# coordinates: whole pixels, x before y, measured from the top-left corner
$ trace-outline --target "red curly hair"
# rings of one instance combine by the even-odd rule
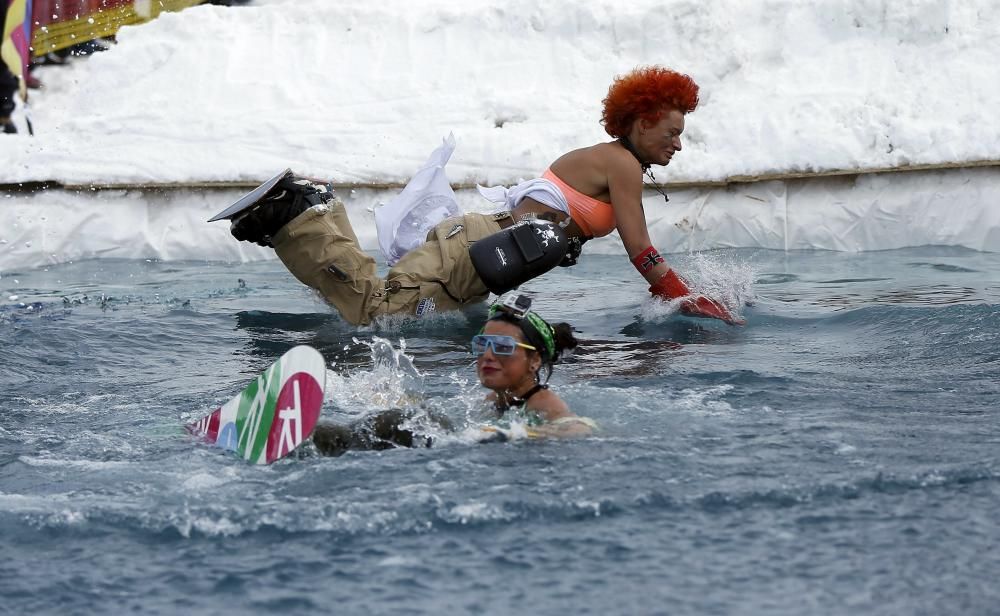
[[[635,120],[642,119],[655,124],[667,109],[676,109],[685,114],[694,111],[698,104],[699,87],[690,76],[663,67],[655,66],[639,67],[623,76],[616,77],[603,102],[602,122],[607,133],[615,138],[627,136]]]

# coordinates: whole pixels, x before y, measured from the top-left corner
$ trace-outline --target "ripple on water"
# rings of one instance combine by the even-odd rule
[[[185,435],[180,426],[234,395],[254,375],[294,344],[312,344],[328,358],[324,420],[348,421],[396,404],[447,415],[461,428],[477,425],[485,409],[466,348],[484,313],[382,321],[370,328],[350,328],[275,263],[240,264],[97,262],[18,273],[19,304],[0,303],[0,519],[7,561],[19,572],[0,583],[14,613],[125,611],[219,613],[234,609],[310,611],[335,605],[344,613],[473,611],[531,612],[658,613],[666,604],[686,613],[802,613],[947,613],[946,606],[971,606],[967,613],[986,613],[1000,563],[987,548],[1000,540],[993,514],[998,494],[995,413],[1000,326],[1000,255],[914,250],[873,255],[751,251],[676,257],[699,290],[723,290],[749,319],[743,329],[675,315],[676,305],[650,300],[644,286],[621,276],[621,256],[596,257],[523,286],[545,317],[575,324],[582,348],[553,372],[552,385],[575,410],[596,420],[602,431],[584,441],[479,445],[461,434],[436,433],[432,449],[350,453],[325,459],[309,449],[269,467],[251,466]]]

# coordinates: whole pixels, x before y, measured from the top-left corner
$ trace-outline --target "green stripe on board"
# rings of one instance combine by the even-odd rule
[[[281,380],[280,361],[273,365],[250,384],[242,393],[236,419],[237,432],[239,436],[237,450],[245,459],[256,462],[266,444],[270,428],[273,421],[276,402],[280,389]]]

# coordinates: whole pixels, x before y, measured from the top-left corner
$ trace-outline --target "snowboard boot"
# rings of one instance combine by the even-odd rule
[[[310,207],[327,203],[333,199],[332,186],[328,184],[318,184],[306,179],[289,174],[278,182],[274,187],[244,212],[235,217],[231,224],[231,233],[237,240],[253,242],[262,246],[273,247],[271,240],[285,225]]]

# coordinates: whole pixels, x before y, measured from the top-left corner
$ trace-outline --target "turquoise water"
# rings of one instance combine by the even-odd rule
[[[466,345],[485,311],[358,329],[346,325],[274,262],[248,265],[99,260],[18,272],[0,276],[0,595],[9,613],[283,613],[782,614],[991,614],[998,606],[1000,445],[1000,255],[932,247],[860,254],[737,250],[676,259],[682,271],[741,272],[713,283],[724,290],[749,279],[755,299],[744,328],[679,317],[649,302],[633,274],[621,281],[623,258],[594,256],[525,285],[543,316],[572,323],[584,344],[553,376],[553,384],[576,411],[600,422],[601,434],[583,441],[475,444],[459,435],[440,434],[433,449],[354,452],[335,459],[304,453],[269,467],[253,467],[184,435],[180,427],[228,399],[294,344],[313,344],[329,361],[326,419],[341,421],[398,404],[447,413],[459,424],[475,424],[482,404]]]

